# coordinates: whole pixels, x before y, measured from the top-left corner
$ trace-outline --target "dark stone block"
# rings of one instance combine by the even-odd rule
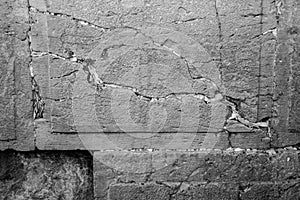
[[[91,156],[88,152],[68,151],[45,151],[20,153],[13,151],[4,151],[0,153],[0,199],[12,200],[19,199],[49,199],[88,200],[93,199],[92,174],[92,169]]]

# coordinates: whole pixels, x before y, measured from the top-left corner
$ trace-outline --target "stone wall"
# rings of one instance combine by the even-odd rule
[[[300,111],[300,65],[299,55],[300,3],[296,0],[142,0],[73,1],[49,0],[2,0],[0,7],[0,56],[0,107],[1,111],[0,120],[0,199],[95,199],[99,200],[140,199],[166,200],[192,199],[300,199],[299,177]]]

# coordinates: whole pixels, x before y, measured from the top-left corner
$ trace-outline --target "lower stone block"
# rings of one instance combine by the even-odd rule
[[[70,151],[46,151],[19,153],[12,151],[4,151],[0,153],[0,200],[7,200],[43,199],[52,200],[93,200],[92,177],[92,168],[91,157],[88,152]]]
[[[257,200],[266,199],[291,200],[295,200],[300,198],[300,185],[299,180],[297,181],[281,183],[270,183],[264,184],[266,183],[251,184],[240,186],[240,199],[243,200]]]
[[[298,193],[286,192],[290,190],[296,191],[297,185],[290,185],[300,181],[299,151],[294,150],[260,151],[251,150],[247,151],[235,151],[213,151],[209,152],[201,151],[190,152],[168,151],[164,152],[160,151],[112,151],[94,152],[94,186],[95,196],[97,200],[120,199],[166,199],[179,200],[188,199],[192,200],[205,199],[250,199],[255,198],[255,193],[262,199],[280,199],[281,195],[286,195],[288,200],[292,196],[300,197]],[[156,191],[161,191],[159,198]],[[152,191],[152,196],[147,192]],[[251,191],[257,191],[252,194]],[[268,193],[264,192],[265,189]]]

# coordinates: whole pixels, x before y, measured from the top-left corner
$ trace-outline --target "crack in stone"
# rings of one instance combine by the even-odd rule
[[[111,30],[115,28],[116,27],[106,27],[95,24],[83,19],[76,18],[69,14],[61,13],[51,12],[47,10],[46,11],[42,11],[37,8],[30,6],[29,7],[29,12],[44,14],[49,15],[62,17],[66,17],[67,18],[75,21],[83,25],[88,25],[94,28],[97,28],[102,30],[105,31]]]
[[[263,13],[247,13],[249,14],[240,15],[243,17],[260,17],[264,15]]]
[[[228,120],[236,120],[241,123],[247,126],[247,127],[260,129],[261,128],[268,128],[268,134],[270,134],[270,130],[269,121],[265,122],[251,122],[247,120],[240,116],[238,112],[238,106],[227,98],[228,99],[224,99],[224,97],[221,93],[217,93],[214,98],[209,98],[203,94],[199,93],[172,93],[167,95],[163,97],[154,97],[145,95],[138,91],[136,88],[119,84],[106,83],[100,79],[97,73],[96,72],[95,68],[90,65],[87,66],[89,74],[93,77],[94,83],[97,86],[102,85],[102,87],[122,88],[130,90],[135,94],[142,99],[145,99],[151,102],[156,101],[166,100],[167,98],[174,97],[175,95],[176,98],[189,95],[202,100],[208,103],[220,101],[222,101],[232,109],[232,114],[229,118]],[[226,127],[223,128],[226,130]]]
[[[234,148],[231,141],[232,133],[228,131],[224,131],[228,134],[227,136],[228,144],[229,148]]]
[[[54,77],[49,78],[51,79],[57,79],[69,76],[79,71],[80,70],[75,69],[77,70],[73,70],[67,73],[60,76]]]
[[[69,57],[65,57],[51,52],[47,52],[33,51],[31,55],[35,57],[46,56],[51,56],[60,59],[64,60],[78,63],[83,65],[83,70],[88,73],[88,79],[90,83],[92,82],[97,88],[98,89],[103,89],[107,87],[108,87],[112,88],[127,89],[131,91],[137,96],[144,100],[151,101],[149,102],[163,101],[169,98],[175,97],[175,98],[179,99],[185,96],[192,96],[196,98],[200,99],[207,103],[218,101],[223,97],[219,94],[218,94],[213,98],[208,98],[205,94],[201,93],[179,92],[181,93],[170,93],[166,95],[161,97],[149,96],[144,94],[137,89],[133,87],[125,85],[112,83],[108,82],[105,82],[99,78],[99,76],[96,71],[96,69],[92,66],[92,62],[94,62],[90,59],[79,59],[75,56],[70,58]],[[79,70],[74,70],[75,73]]]
[[[31,78],[32,88],[32,92],[33,110],[33,119],[36,119],[43,118],[44,109],[45,105],[45,103],[43,99],[40,94],[40,90],[36,80],[35,80],[34,76],[32,77]]]
[[[225,96],[218,90],[214,98],[208,98],[205,94],[201,93],[191,93],[187,92],[175,93],[170,93],[162,97],[150,96],[144,94],[134,87],[125,85],[112,83],[108,82],[104,82],[99,76],[96,71],[95,67],[93,67],[94,60],[88,58],[86,59],[79,59],[74,55],[71,57],[66,57],[50,52],[45,52],[33,51],[31,56],[47,56],[45,55],[51,56],[68,61],[74,62],[83,65],[83,69],[88,75],[87,79],[89,83],[91,83],[96,86],[97,90],[101,90],[107,87],[113,88],[126,89],[132,91],[132,93],[139,97],[140,99],[152,102],[164,101],[170,98],[175,98],[181,100],[182,97],[189,96],[202,100],[206,103],[221,102],[226,105],[230,107],[232,111],[232,115],[230,116],[228,120],[235,120],[243,124],[248,127],[253,128],[269,128],[269,122],[258,122],[254,123],[247,120],[240,116],[238,112],[238,107],[235,103],[230,100]],[[175,52],[171,48],[164,46],[182,59],[185,59],[185,61],[188,65],[188,61],[182,56]],[[217,88],[219,88],[214,84],[212,80],[206,78],[200,77],[196,78],[191,77],[194,79],[200,79],[207,80],[213,84]],[[152,40],[153,44],[162,48],[163,44],[159,44]],[[140,29],[134,29],[140,32]],[[151,38],[151,36],[147,36],[145,37]],[[226,130],[226,126],[224,126],[224,130]]]
[[[29,26],[29,30],[27,32],[27,37],[30,55],[28,56],[30,57],[29,68],[31,78],[32,94],[32,99],[33,115],[33,119],[36,119],[43,118],[45,103],[43,99],[40,94],[40,89],[38,84],[35,78],[34,71],[32,66],[32,62],[33,52],[31,45],[31,39],[29,35],[29,34],[31,31],[31,26]],[[31,21],[30,15],[30,11],[29,0],[27,2],[28,7],[28,11],[29,21]]]
[[[273,28],[268,30],[261,34],[264,35],[265,35],[269,33],[273,34],[275,38],[277,38],[278,32],[278,28],[276,27]]]
[[[184,23],[197,21],[202,20],[207,18],[205,17],[194,17],[184,20],[175,20],[170,23],[179,24],[180,24]]]
[[[166,94],[167,95],[161,97],[153,96],[149,96],[144,94],[134,87],[126,85],[106,82],[100,79],[95,69],[91,64],[85,63],[86,66],[83,68],[87,69],[85,70],[88,74],[88,76],[93,78],[92,79],[95,86],[96,85],[98,89],[103,89],[107,87],[113,88],[126,89],[131,91],[138,97],[143,100],[149,101],[152,102],[164,101],[170,98],[174,98],[180,99],[183,97],[187,96],[191,96],[202,100],[207,103],[219,100],[220,96],[218,95],[217,94],[215,98],[209,98],[202,93],[181,92],[176,93],[172,93]]]
[[[64,60],[69,61],[80,63],[82,63],[82,60],[78,60],[76,56],[74,55],[73,55],[69,57],[67,57],[57,54],[54,53],[49,51],[50,52],[45,52],[32,50],[31,52],[31,56],[34,57],[50,56],[52,56],[52,57]]]
[[[42,97],[45,99],[55,101],[61,102],[67,100],[72,100],[69,98],[56,98],[46,97]]]
[[[263,128],[268,128],[268,134],[270,130],[270,123],[268,119],[266,122],[262,121],[256,122],[252,122],[242,117],[241,116],[238,111],[240,106],[237,102],[237,100],[232,98],[228,96],[225,96],[226,100],[223,102],[231,108],[231,115],[227,120],[227,121],[231,120],[235,120],[246,126],[250,128],[258,128],[256,129]],[[226,131],[226,124],[224,128]]]
[[[47,55],[55,57],[61,59],[82,64],[84,71],[88,73],[88,80],[91,79],[90,84],[92,81],[94,86],[95,85],[100,91],[106,87],[114,88],[127,89],[133,92],[137,96],[144,100],[152,102],[163,101],[169,98],[175,97],[175,98],[179,99],[185,96],[191,96],[202,100],[207,103],[221,102],[230,107],[232,111],[232,115],[230,116],[228,120],[236,120],[241,123],[251,128],[268,128],[268,134],[269,132],[269,121],[265,122],[258,122],[254,123],[247,120],[240,116],[238,112],[238,105],[232,100],[227,97],[223,95],[219,92],[216,94],[214,98],[210,98],[205,95],[201,93],[190,93],[186,92],[178,93],[171,93],[161,97],[148,96],[142,93],[135,88],[130,86],[105,82],[99,78],[99,76],[96,71],[96,69],[92,66],[93,62],[92,59],[79,59],[75,57],[70,58],[64,57],[60,55],[49,52],[33,52],[35,56],[42,56]],[[224,128],[226,131],[226,126]]]
[[[156,46],[161,48],[162,47],[169,51],[179,58],[181,59],[186,63],[189,75],[191,76],[189,77],[195,80],[196,79],[201,80],[205,80],[211,83],[219,92],[219,89],[217,85],[210,79],[208,77],[204,77],[200,75],[199,76],[195,76],[192,74],[190,64],[187,58],[181,55],[173,49],[165,45],[166,40],[162,43],[159,43],[155,41],[152,37],[142,32],[142,30],[135,27],[129,26],[124,26],[119,28],[127,28],[136,31],[137,34],[141,34],[145,37],[151,40],[152,44]],[[210,60],[202,63],[207,63],[215,61],[216,60],[212,59]]]

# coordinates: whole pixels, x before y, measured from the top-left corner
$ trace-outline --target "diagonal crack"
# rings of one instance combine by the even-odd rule
[[[64,13],[51,12],[47,10],[45,11],[40,10],[37,8],[30,6],[29,7],[29,12],[36,13],[44,14],[49,15],[63,17],[73,20],[83,25],[88,25],[94,28],[96,28],[100,29],[104,31],[108,31],[113,29],[116,27],[107,27],[96,24],[83,19],[73,17],[72,15]]]
[[[179,24],[180,24],[184,23],[197,21],[202,20],[207,18],[205,17],[193,17],[188,19],[182,20],[175,20],[170,23]]]
[[[77,70],[73,70],[67,73],[60,76],[55,77],[51,77],[51,79],[57,78],[61,78],[69,76],[79,71],[80,70],[75,69]]]

